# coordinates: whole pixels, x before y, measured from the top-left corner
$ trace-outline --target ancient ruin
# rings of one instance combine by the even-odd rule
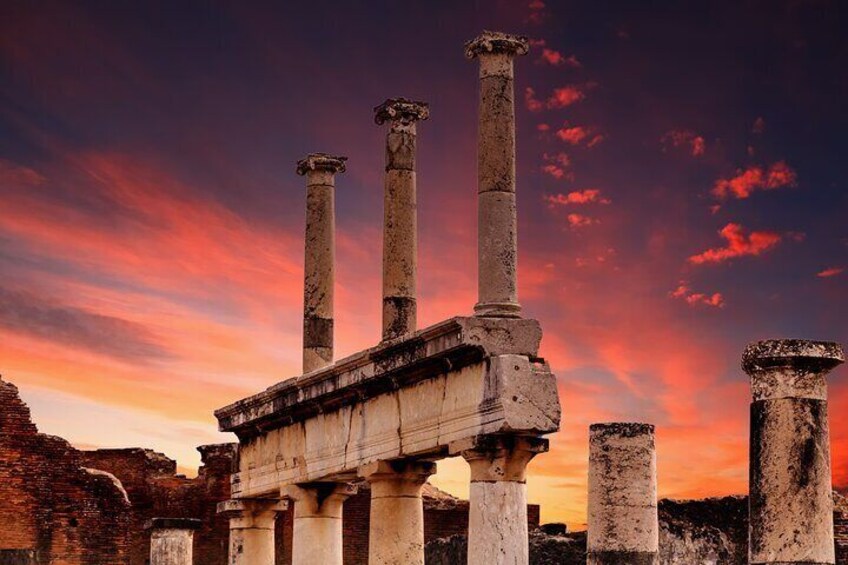
[[[539,321],[523,318],[518,296],[513,59],[528,52],[528,38],[486,31],[465,45],[466,57],[478,60],[480,87],[478,138],[478,298],[471,316],[460,315],[421,329],[417,327],[417,238],[416,151],[418,122],[430,118],[427,102],[390,98],[373,110],[376,124],[387,124],[384,190],[382,340],[371,348],[334,360],[335,177],[346,170],[346,157],[313,152],[297,163],[296,172],[306,179],[306,213],[302,373],[215,411],[220,431],[234,433],[239,443],[199,446],[203,463],[196,479],[177,474],[174,460],[145,449],[77,450],[60,438],[39,434],[14,386],[0,380],[0,523],[14,525],[0,529],[0,564],[263,565],[300,565],[466,563],[474,565],[526,565],[532,562],[607,564],[705,563],[832,564],[845,562],[846,506],[832,494],[826,374],[845,360],[837,343],[775,339],[749,345],[743,356],[743,370],[751,376],[750,501],[732,497],[718,501],[657,502],[657,466],[654,425],[643,423],[598,423],[590,427],[588,532],[575,535],[560,527],[539,528],[538,507],[527,504],[526,469],[532,458],[548,450],[547,435],[559,430],[561,413],[555,377],[539,354],[542,331]],[[462,456],[470,468],[469,501],[459,501],[427,485],[440,459]],[[708,523],[730,514],[733,527]]]

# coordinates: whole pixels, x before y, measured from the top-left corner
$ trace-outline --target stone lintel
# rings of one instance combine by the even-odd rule
[[[217,513],[225,515],[229,517],[240,517],[246,514],[253,514],[265,512],[283,512],[289,509],[289,501],[285,499],[231,499],[222,501],[217,504]]]
[[[346,168],[345,162],[348,157],[340,156],[336,156],[325,153],[310,153],[303,159],[298,161],[296,171],[298,175],[304,175],[311,171],[325,171],[332,174],[345,172]]]
[[[283,381],[262,392],[215,411],[221,431],[235,432],[242,439],[252,437],[267,430],[305,420],[319,413],[335,410],[450,370],[457,370],[491,356],[508,355],[523,355],[533,360],[537,359],[542,329],[537,321],[528,319],[456,317],[399,338],[385,341],[376,346],[340,360],[324,368]]]
[[[388,121],[395,122],[399,122],[406,125],[418,121],[428,120],[429,116],[429,107],[428,103],[421,101],[416,101],[400,97],[388,99],[374,108],[375,116],[375,123],[381,125]]]
[[[417,460],[402,459],[390,461],[377,461],[361,466],[358,471],[358,476],[369,481],[378,480],[381,478],[390,478],[394,477],[405,480],[420,481],[423,485],[427,478],[436,472],[436,463],[431,461]]]
[[[792,339],[781,339],[760,341],[749,344],[744,351],[742,359],[742,367],[745,372],[749,373],[778,368],[785,368],[811,372],[828,371],[844,362],[845,358],[842,346],[835,342]]]
[[[485,30],[479,36],[465,43],[465,54],[467,58],[472,59],[482,54],[495,54],[524,55],[529,52],[529,39],[525,36],[514,35],[501,32],[496,32]]]
[[[144,527],[145,530],[160,529],[172,529],[195,530],[199,529],[203,523],[200,519],[188,518],[155,517],[146,521]]]

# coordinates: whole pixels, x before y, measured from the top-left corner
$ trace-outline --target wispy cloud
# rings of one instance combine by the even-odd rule
[[[727,242],[724,247],[711,248],[701,253],[689,257],[688,262],[695,264],[720,263],[734,258],[746,256],[757,256],[775,247],[781,240],[781,236],[777,233],[766,231],[754,231],[746,234],[744,229],[740,224],[728,223],[718,233]]]
[[[731,197],[738,199],[748,198],[753,192],[761,190],[771,190],[786,187],[793,187],[797,185],[797,174],[790,166],[783,161],[779,161],[766,168],[758,166],[752,166],[742,170],[738,170],[735,176],[717,181],[711,191],[713,195],[720,199]]]

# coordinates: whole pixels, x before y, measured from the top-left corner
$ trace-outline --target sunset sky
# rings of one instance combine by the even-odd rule
[[[485,28],[526,34],[534,46],[516,65],[520,299],[526,316],[542,320],[544,352],[559,380],[563,430],[551,438],[551,451],[532,462],[528,489],[544,520],[584,524],[589,423],[633,419],[657,424],[660,496],[686,498],[746,492],[749,385],[738,364],[746,343],[763,338],[792,337],[848,342],[848,38],[845,6],[835,1],[606,3],[550,0],[374,2],[65,2],[6,0],[0,14],[0,374],[20,387],[42,432],[64,436],[79,447],[142,446],[165,452],[191,473],[199,462],[195,445],[234,440],[218,432],[211,411],[300,372],[305,181],[294,174],[295,162],[310,151],[348,155],[348,171],[337,178],[336,354],[340,358],[379,341],[384,126],[374,126],[372,108],[390,96],[428,100],[432,118],[419,126],[419,326],[471,311],[476,299],[476,157],[477,62],[464,59],[462,45]],[[839,368],[829,382],[834,483],[848,487],[848,369]],[[443,462],[434,483],[458,495],[467,495],[467,466],[461,459]]]

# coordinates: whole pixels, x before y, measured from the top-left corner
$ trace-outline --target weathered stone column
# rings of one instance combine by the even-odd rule
[[[482,436],[472,440],[457,442],[450,447],[451,453],[460,453],[470,465],[471,477],[469,504],[468,563],[476,565],[528,565],[529,559],[526,485],[526,466],[534,456],[548,450],[548,440],[543,438],[519,436]]]
[[[371,484],[371,495],[369,543],[369,565],[392,565],[402,563],[406,565],[424,565],[424,524],[422,494],[423,487],[429,476],[436,472],[436,464],[432,462],[399,461],[395,462],[377,462],[367,465],[360,469],[359,474]]]
[[[590,425],[589,485],[587,565],[652,565],[658,563],[658,522],[654,425],[639,423],[609,423]]]
[[[341,483],[315,483],[311,484],[284,486],[280,494],[294,502],[292,554],[292,565],[343,565],[342,531],[342,514],[344,501],[357,491],[353,485]]]
[[[344,172],[346,157],[339,157],[321,153],[313,153],[297,163],[297,173],[307,177],[307,202],[304,271],[303,373],[307,373],[331,364],[333,360],[333,319],[334,297],[335,230],[334,192],[335,174]]]
[[[197,519],[179,518],[154,518],[146,522],[145,529],[151,531],[150,548],[150,565],[193,565],[193,533],[201,526],[201,521]]]
[[[478,136],[478,302],[474,307],[477,316],[519,317],[521,310],[517,295],[517,238],[515,152],[515,126],[513,58],[529,52],[528,38],[496,32],[485,31],[465,46],[466,57],[479,59],[480,92]]]
[[[795,340],[769,340],[750,344],[743,354],[742,367],[751,378],[752,395],[750,433],[749,560],[750,564],[834,564],[833,507],[827,405],[827,373],[845,360],[843,350],[838,343]]]
[[[288,509],[288,502],[284,500],[266,499],[236,499],[219,502],[217,509],[218,513],[226,516],[230,519],[229,565],[275,565],[275,521],[278,513]]]
[[[390,125],[386,140],[386,169],[384,185],[383,279],[383,339],[392,339],[416,330],[417,222],[416,172],[416,121],[429,118],[429,109],[427,103],[397,98],[387,100],[375,109],[375,121],[379,126],[388,121]]]

